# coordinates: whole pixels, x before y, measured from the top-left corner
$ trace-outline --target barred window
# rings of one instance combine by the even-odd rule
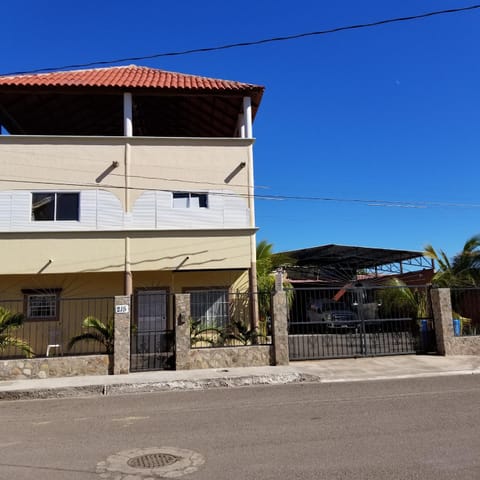
[[[47,320],[56,320],[58,313],[58,305],[60,289],[49,290],[48,291],[28,290],[23,290],[24,296],[26,319]]]
[[[203,326],[208,327],[213,327],[217,328],[224,327],[228,324],[229,318],[229,307],[228,290],[217,290],[213,291],[209,290],[191,290],[186,293],[190,293],[191,316],[194,321],[200,321]]]

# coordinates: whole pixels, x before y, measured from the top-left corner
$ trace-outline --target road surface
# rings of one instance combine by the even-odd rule
[[[236,479],[298,479],[359,480],[420,479],[425,480],[480,479],[480,375],[407,380],[320,384],[306,384],[125,395],[121,396],[54,400],[5,401],[0,403],[0,480],[46,479],[50,480],[116,478],[100,475],[96,465],[120,451],[156,447],[187,449],[199,453],[205,462],[197,471],[180,478],[209,480]]]

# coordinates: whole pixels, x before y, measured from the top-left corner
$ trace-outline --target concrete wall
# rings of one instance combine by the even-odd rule
[[[108,355],[92,355],[88,356],[60,357],[55,357],[32,359],[22,359],[0,360],[0,380],[33,379],[40,379],[52,377],[63,377],[85,375],[105,375],[109,373],[110,360]]]
[[[451,301],[451,293],[450,289],[445,288],[431,289],[432,305],[435,323],[435,328],[437,344],[437,350],[440,355],[480,355],[480,336],[454,336],[453,320]]]

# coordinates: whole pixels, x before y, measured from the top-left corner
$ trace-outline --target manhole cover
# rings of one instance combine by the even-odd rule
[[[96,471],[101,479],[120,480],[130,480],[134,479],[139,480],[153,480],[163,478],[177,478],[181,476],[195,472],[205,463],[204,457],[200,454],[191,450],[181,449],[174,447],[153,447],[149,448],[124,450],[109,456],[106,460],[98,463]]]
[[[162,467],[172,464],[176,462],[181,458],[171,454],[165,453],[156,453],[154,454],[150,454],[138,456],[130,459],[126,462],[130,467],[139,468],[149,468],[147,469]]]

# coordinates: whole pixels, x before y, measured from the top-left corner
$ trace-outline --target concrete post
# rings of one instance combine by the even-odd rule
[[[288,314],[287,297],[286,293],[282,291],[278,291],[273,296],[273,320],[272,324],[274,348],[274,359],[275,365],[289,365],[288,331],[288,327],[287,318]]]
[[[190,294],[175,294],[175,343],[176,365],[176,370],[182,370],[189,369],[189,354],[191,345],[190,332]]]
[[[452,317],[451,294],[450,289],[446,288],[436,288],[431,290],[431,296],[433,313],[438,353],[442,355],[451,355],[451,340],[454,336]]]
[[[115,306],[114,319],[114,366],[113,371],[114,375],[123,374],[128,374],[130,370],[130,338],[131,316],[131,296],[115,296],[114,302]]]

